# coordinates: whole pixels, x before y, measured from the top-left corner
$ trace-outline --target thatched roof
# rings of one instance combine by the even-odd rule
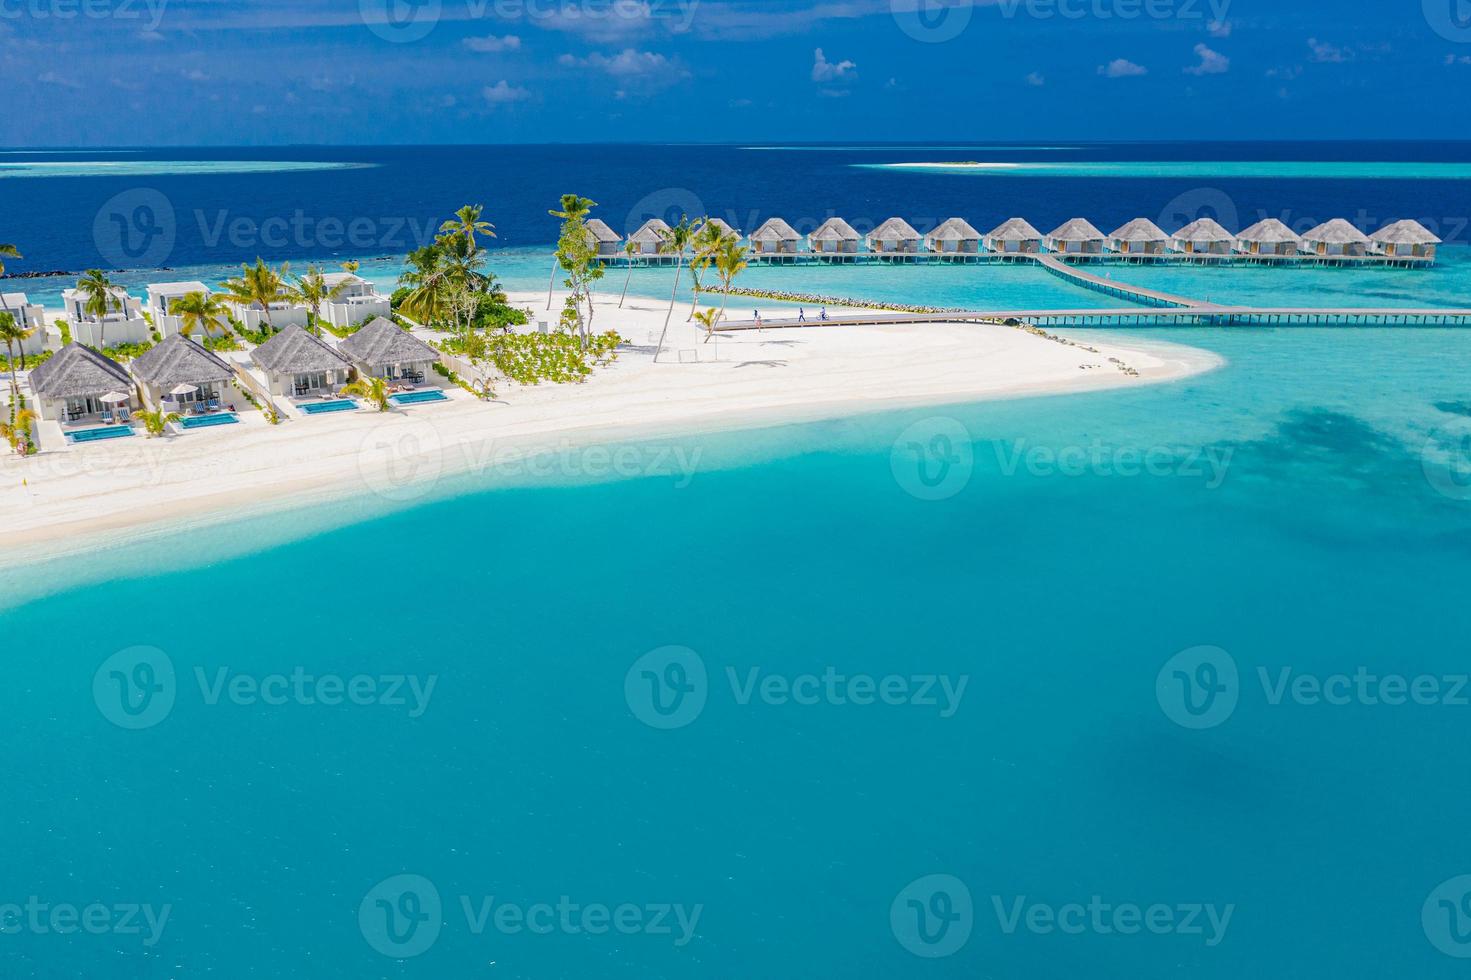
[[[869,239],[875,241],[917,241],[922,237],[916,229],[902,218],[894,217],[884,222],[868,235]]]
[[[652,218],[629,236],[629,240],[641,244],[661,244],[664,240],[664,236],[671,230],[669,225],[660,218]]]
[[[131,393],[133,389],[132,379],[121,365],[90,347],[74,342],[64,347],[56,354],[30,372],[29,381],[31,388],[38,396],[55,399],[74,397],[94,396],[116,391]]]
[[[1178,230],[1172,237],[1179,240],[1200,243],[1209,243],[1233,240],[1234,236],[1227,229],[1212,218],[1204,217],[1193,222]]]
[[[1140,217],[1127,223],[1114,231],[1109,237],[1114,240],[1134,242],[1165,242],[1169,236],[1151,220]]]
[[[433,347],[382,316],[375,318],[356,332],[340,342],[339,351],[361,364],[378,365],[438,360],[439,354]]]
[[[596,244],[616,244],[622,240],[620,236],[601,219],[593,218],[586,221],[585,228],[591,240]]]
[[[1372,241],[1387,244],[1422,245],[1440,244],[1442,240],[1419,222],[1414,220],[1400,220],[1387,225],[1369,236]]]
[[[771,218],[760,226],[751,236],[752,241],[797,241],[802,237],[791,225],[781,218]]]
[[[965,220],[958,217],[952,217],[935,227],[926,237],[929,241],[974,241],[979,242],[982,237],[981,233]]]
[[[861,239],[861,235],[847,222],[843,218],[833,217],[826,220],[811,233],[810,238],[816,241],[844,241],[855,242]]]
[[[1296,244],[1300,242],[1301,238],[1277,218],[1268,218],[1254,224],[1238,233],[1237,238],[1241,240],[1266,244],[1274,244],[1288,242]]]
[[[177,332],[136,358],[131,364],[132,373],[139,380],[164,390],[183,384],[193,384],[228,381],[234,377],[234,371],[225,361],[193,340]]]
[[[1025,219],[1018,217],[1013,217],[991,231],[987,237],[997,240],[1008,241],[1040,241],[1043,236],[1036,228]]]
[[[1106,237],[1099,229],[1086,219],[1082,218],[1075,218],[1068,221],[1051,232],[1047,237],[1055,240],[1071,242],[1094,241],[1101,241]]]
[[[1345,219],[1337,218],[1324,223],[1306,232],[1301,236],[1303,241],[1336,244],[1368,244],[1369,238]]]
[[[300,327],[291,324],[251,352],[251,358],[255,364],[267,372],[296,374],[319,371],[337,370],[350,365],[343,355]]]
[[[740,232],[723,219],[716,217],[710,217],[706,222],[702,222],[693,227],[696,233],[702,231],[706,224],[716,227],[724,236],[740,238]]]

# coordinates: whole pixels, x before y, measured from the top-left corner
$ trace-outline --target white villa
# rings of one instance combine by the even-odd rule
[[[758,255],[779,254],[797,254],[802,237],[791,225],[782,218],[774,217],[762,224],[751,236],[751,244],[753,252]]]
[[[142,313],[142,305],[122,287],[114,287],[111,291],[117,307],[100,318],[86,312],[88,296],[78,289],[64,290],[62,297],[65,317],[70,325],[73,340],[81,344],[101,349],[111,345],[142,343],[150,339],[150,328]]]
[[[1043,236],[1032,224],[1020,217],[1013,217],[994,229],[984,237],[983,244],[987,251],[1013,254],[1022,253],[1031,254],[1041,252]]]
[[[867,241],[870,251],[885,254],[914,254],[919,252],[923,239],[919,232],[903,218],[893,217],[882,223],[867,236]]]
[[[821,254],[855,254],[859,252],[862,236],[844,219],[837,217],[831,217],[824,222],[809,235],[809,243],[813,252]]]
[[[953,217],[940,224],[923,239],[931,252],[941,253],[975,254],[980,252],[982,236],[980,232],[962,218]]]
[[[1254,224],[1238,233],[1236,241],[1236,251],[1242,254],[1252,255],[1291,256],[1298,252],[1302,239],[1280,220],[1275,218],[1268,218]]]
[[[636,245],[635,254],[640,255],[657,255],[665,240],[665,236],[671,231],[670,226],[660,218],[652,218],[629,236],[629,241]]]
[[[285,299],[270,305],[269,323],[278,330],[288,326],[307,326],[308,310]],[[227,297],[224,300],[229,316],[251,331],[259,331],[268,320],[260,303],[243,304]]]
[[[171,305],[190,293],[202,293],[208,295],[210,290],[203,282],[195,281],[150,284],[146,287],[147,309],[156,328],[164,338],[179,333],[182,328],[182,318],[172,312]]]
[[[48,347],[48,335],[45,323],[43,306],[29,303],[27,294],[18,292],[11,293],[0,293],[0,311],[10,313],[19,327],[32,331],[31,335],[16,345],[16,354],[28,356],[40,355]],[[6,351],[0,344],[0,355]]]
[[[1209,254],[1226,255],[1231,253],[1234,241],[1232,233],[1212,218],[1203,217],[1181,228],[1171,236],[1170,247],[1175,252],[1185,254]]]
[[[91,347],[74,342],[65,346],[48,360],[31,371],[28,380],[41,419],[68,425],[92,425],[126,420],[138,407],[135,384],[129,374],[120,364]]]
[[[1070,254],[1101,254],[1104,249],[1105,236],[1099,229],[1085,218],[1074,218],[1055,229],[1044,238],[1044,246],[1050,252]]]
[[[1117,229],[1110,235],[1107,243],[1110,251],[1120,254],[1141,255],[1161,254],[1165,252],[1169,236],[1152,221],[1141,217],[1133,220]]]
[[[328,290],[339,290],[334,297],[323,303],[320,313],[322,319],[335,327],[347,327],[377,317],[389,316],[391,312],[390,298],[379,293],[373,283],[351,272],[327,273],[323,277]]]
[[[1437,245],[1443,241],[1418,221],[1402,220],[1391,223],[1370,236],[1372,253],[1388,257],[1408,257],[1435,260]]]
[[[1302,252],[1323,256],[1364,256],[1368,253],[1370,239],[1345,219],[1337,218],[1324,223],[1304,233],[1299,247]]]
[[[349,380],[352,370],[349,360],[339,352],[297,325],[288,326],[251,351],[250,358],[264,376],[269,390],[273,395],[298,398],[328,395]]]
[[[352,362],[361,376],[422,383],[440,358],[439,351],[386,318],[379,317],[339,343],[338,350]]]

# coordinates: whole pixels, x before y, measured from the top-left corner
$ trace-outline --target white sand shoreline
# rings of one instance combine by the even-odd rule
[[[1013,328],[970,324],[783,330],[723,335],[706,345],[699,330],[683,322],[689,306],[678,307],[661,364],[650,357],[669,301],[631,296],[622,311],[614,297],[600,302],[594,329],[618,329],[629,343],[617,362],[581,385],[502,390],[498,403],[482,403],[455,388],[450,401],[381,414],[369,411],[295,420],[272,428],[256,417],[240,425],[151,440],[140,437],[82,446],[25,460],[0,456],[0,529],[12,564],[45,560],[97,547],[346,498],[377,495],[388,509],[430,499],[436,484],[468,472],[521,468],[588,445],[624,445],[925,406],[1128,387],[1177,380],[1220,366],[1218,355],[1192,348],[1089,336],[1092,353]],[[541,312],[546,295],[514,294],[512,300]],[[1114,357],[1139,372],[1128,376],[1108,359]]]

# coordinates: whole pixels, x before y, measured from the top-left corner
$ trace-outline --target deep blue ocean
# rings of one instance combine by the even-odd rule
[[[1219,370],[1174,384],[1123,391],[938,407],[639,443],[646,474],[629,478],[458,476],[412,504],[370,499],[224,524],[3,571],[7,804],[0,811],[0,973],[7,977],[1003,978],[1007,980],[1461,977],[1471,951],[1471,784],[1458,754],[1471,719],[1471,333],[1451,330],[1232,329],[1138,332],[1136,339],[1194,344],[1226,358]],[[370,151],[384,167],[307,174],[157,177],[175,206],[313,207],[344,216],[356,197],[378,214],[483,200],[503,233],[505,279],[545,285],[546,201],[575,189],[621,212],[660,186],[688,186],[707,205],[805,213],[1028,215],[1038,225],[1082,212],[1100,224],[1158,210],[1188,188],[1146,180],[896,174],[841,165],[894,152],[568,147]],[[1188,293],[1327,303],[1471,303],[1471,255],[1460,247],[1434,271],[1115,269],[1115,277]],[[91,213],[132,178],[0,178],[0,211],[33,268],[87,265]],[[1236,208],[1430,216],[1471,210],[1465,181],[1219,181]],[[833,269],[830,291],[970,306],[1028,296],[1075,305],[1102,299],[1017,269]],[[1312,148],[1313,159],[1468,159],[1452,147]],[[181,238],[170,267],[219,265],[241,257],[200,250]],[[1177,147],[1090,150],[1092,159],[1190,157]],[[1202,147],[1194,159],[1257,159],[1269,149]],[[311,149],[253,156],[359,159],[369,151]],[[0,506],[24,507],[25,494],[6,486]]]

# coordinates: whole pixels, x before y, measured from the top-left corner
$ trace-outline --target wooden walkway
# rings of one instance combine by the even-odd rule
[[[1119,282],[1078,269],[1050,254],[1038,254],[1031,257],[1050,273],[1078,286],[1150,307],[1190,307],[1199,305],[1196,300]]]
[[[753,320],[725,321],[719,331],[821,327],[902,325],[933,323],[999,323],[1030,324],[1043,327],[1096,327],[1241,326],[1275,327],[1298,326],[1343,327],[1471,327],[1471,309],[1247,308],[1196,305],[1187,307],[1132,309],[961,311],[940,313],[878,313],[835,316],[828,319],[764,318],[759,325]]]

